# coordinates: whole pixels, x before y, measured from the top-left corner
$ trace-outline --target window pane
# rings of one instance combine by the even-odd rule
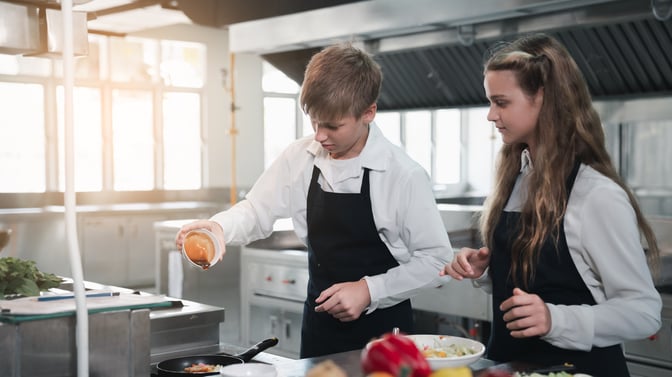
[[[388,112],[384,113],[377,113],[375,119],[375,123],[381,130],[384,135],[389,141],[398,146],[402,146],[401,139],[400,114],[396,112]]]
[[[0,83],[0,178],[0,192],[46,192],[45,153],[44,96],[44,91],[41,85],[34,84]]]
[[[193,93],[165,93],[163,100],[164,176],[164,188],[169,190],[186,189],[200,189],[202,184],[201,173],[201,146],[200,95]]]
[[[113,105],[112,118],[113,138],[114,190],[150,190],[154,188],[154,148],[152,106],[152,97],[150,92],[115,90],[112,93]]]
[[[282,98],[264,97],[264,155],[265,167],[270,166],[273,161],[278,157],[287,145],[296,139],[296,100],[288,98]]]
[[[75,58],[75,74],[77,78],[85,78],[95,80],[99,79],[101,76],[101,50],[105,48],[105,41],[104,37],[92,34],[88,34],[88,55],[84,57]]]
[[[301,111],[300,113],[301,115],[302,121],[301,119],[302,125],[302,134],[299,136],[305,136],[312,135],[314,134],[314,130],[313,130],[311,121],[309,116]]]
[[[73,93],[74,111],[73,118],[74,140],[74,147],[75,191],[101,191],[103,179],[102,174],[103,163],[102,158],[101,98],[99,89],[89,88],[75,87]],[[59,85],[57,93],[59,165],[59,187],[61,191],[65,191],[65,136],[63,107],[64,99],[64,92],[63,87]]]
[[[46,76],[51,75],[51,60],[42,58],[30,57],[24,57],[16,55],[10,55],[0,54],[0,74],[17,75]]]
[[[627,174],[626,179],[632,187],[643,189],[664,189],[672,187],[672,152],[669,143],[672,138],[672,121],[657,121],[634,123],[629,125],[626,129],[630,143],[625,144],[627,160]]]
[[[464,110],[463,115],[468,117],[468,155],[467,159],[468,163],[468,182],[471,188],[476,192],[487,194],[491,188],[495,162],[497,154],[502,144],[500,135],[497,132],[492,122],[487,121],[487,116],[488,108],[474,108]]]
[[[295,94],[299,92],[299,85],[294,81],[288,77],[281,71],[265,61],[262,64],[262,70],[263,74],[262,79],[262,91],[267,92],[284,93]]]
[[[429,111],[418,111],[405,113],[406,149],[407,153],[423,167],[431,176],[431,153],[432,149],[431,126],[431,115]]]
[[[436,147],[435,156],[436,160],[433,178],[434,183],[439,184],[455,184],[460,182],[461,165],[460,154],[461,149],[460,114],[460,110],[456,109],[450,110],[440,110],[436,112],[436,132],[435,143]]]
[[[106,37],[89,33],[88,38],[88,54],[85,56],[79,56],[74,59],[74,64],[75,77],[78,79],[97,80],[101,78],[101,72],[102,68],[101,61],[101,53],[103,53],[106,45]],[[55,76],[59,77],[63,77],[63,63],[62,59],[55,59],[53,60]]]
[[[157,75],[158,46],[156,41],[142,39],[126,38],[110,38],[111,79],[114,81],[125,82],[151,82]]]
[[[162,54],[162,58],[160,66],[160,73],[165,85],[170,86],[199,88],[203,86],[205,74],[206,50],[205,45],[198,43],[194,43],[174,41],[163,41],[161,45]]]

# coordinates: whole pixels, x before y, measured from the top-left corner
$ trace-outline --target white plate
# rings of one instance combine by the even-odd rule
[[[445,348],[454,344],[459,347],[465,347],[473,351],[473,354],[461,356],[435,357],[426,357],[432,370],[444,368],[464,366],[468,365],[480,359],[485,351],[485,346],[481,343],[471,339],[459,337],[443,335],[430,335],[419,334],[415,335],[405,335],[413,340],[416,345],[421,351],[430,348]]]

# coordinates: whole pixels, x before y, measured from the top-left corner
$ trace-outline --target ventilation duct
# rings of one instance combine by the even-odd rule
[[[350,41],[372,53],[382,68],[385,78],[378,104],[379,111],[486,106],[487,102],[483,88],[483,61],[492,45],[528,33],[543,32],[554,36],[564,44],[577,62],[595,100],[606,100],[669,96],[672,92],[672,22],[659,20],[665,18],[672,0],[652,0],[659,7],[653,11],[651,0],[456,0],[449,2],[442,0],[418,0],[414,1],[373,0],[229,25],[230,49],[237,53],[256,53],[301,85],[303,77],[303,71],[312,55],[326,45],[340,41]]]
[[[62,56],[63,38],[63,31],[62,18],[59,10],[28,5],[0,2],[0,53],[15,55],[50,57],[58,57]],[[74,56],[84,56],[88,54],[87,15],[83,12],[73,12]]]
[[[362,1],[360,0],[299,0],[285,1],[253,0],[178,0],[178,6],[194,23],[206,26],[217,27],[223,27],[236,23],[252,20],[272,17],[322,8]]]

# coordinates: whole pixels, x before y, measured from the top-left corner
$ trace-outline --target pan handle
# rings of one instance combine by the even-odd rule
[[[240,358],[244,360],[244,362],[248,362],[254,357],[265,350],[278,344],[279,341],[277,337],[273,337],[261,341],[256,344],[250,348],[240,353],[233,355],[236,357]]]

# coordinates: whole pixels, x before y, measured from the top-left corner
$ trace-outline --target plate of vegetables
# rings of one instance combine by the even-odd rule
[[[416,346],[424,356],[433,370],[445,368],[465,366],[477,361],[481,358],[485,351],[485,346],[480,342],[467,338],[444,335],[438,335],[419,334],[415,335],[405,335],[414,342]]]

